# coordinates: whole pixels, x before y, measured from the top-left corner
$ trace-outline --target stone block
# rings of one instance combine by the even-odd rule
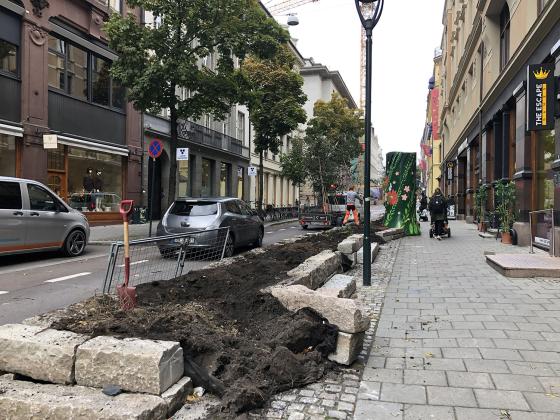
[[[379,244],[377,243],[372,243],[371,246],[371,262],[373,262],[379,252]],[[363,247],[358,250],[357,255],[357,263],[359,264],[363,264],[364,259],[363,258]]]
[[[188,395],[192,392],[193,388],[193,384],[191,378],[185,376],[182,378],[163,393],[161,396],[167,404],[168,410],[167,416],[170,417],[178,410],[179,410],[185,401]]]
[[[355,292],[356,288],[356,280],[351,276],[340,274],[336,274],[321,287],[317,291],[322,294],[335,297],[344,298],[349,298]]]
[[[183,350],[177,342],[166,341],[144,340],[132,338],[119,339],[112,337],[99,336],[88,341],[79,347],[76,354],[75,371],[77,385],[97,387],[101,388],[109,384],[116,385],[127,391],[148,393],[159,395],[165,391],[179,380],[184,374]]]
[[[289,278],[289,284],[296,285],[303,285],[314,290],[321,286],[331,275],[339,270],[340,266],[340,256],[332,251],[326,250],[305,260],[302,264],[291,270],[287,274]]]
[[[336,350],[328,356],[328,359],[337,363],[345,365],[351,365],[358,357],[363,347],[365,332],[351,334],[343,332],[339,332],[338,334]]]
[[[78,386],[68,386],[49,384],[41,384],[25,381],[12,381],[0,377],[0,419],[47,419],[58,420],[69,419],[92,420],[162,420],[167,418],[167,405],[163,399],[154,395],[124,393],[114,397],[110,397],[103,394],[100,389]]]
[[[0,370],[12,373],[17,373],[38,380],[62,384],[70,384],[74,382],[74,360],[77,347],[86,341],[89,337],[71,332],[48,329],[37,326],[18,324],[7,324],[0,327]]]
[[[353,267],[357,264],[357,253],[355,253],[345,254],[338,251],[337,252],[340,256],[341,260],[341,264],[343,268],[343,270],[349,269]]]
[[[362,246],[363,242],[363,234],[355,234],[351,235],[344,240],[338,244],[338,251],[345,254],[349,254],[357,252],[360,247]]]
[[[337,326],[342,332],[355,333],[366,331],[368,329],[370,322],[365,313],[355,300],[327,296],[301,285],[292,285],[285,287],[276,287],[271,289],[271,294],[275,297],[289,310],[296,311],[306,307],[312,308],[323,316],[331,323]]]
[[[390,228],[382,231],[377,232],[376,234],[387,241],[394,239],[399,238],[404,236],[404,232],[403,228]]]

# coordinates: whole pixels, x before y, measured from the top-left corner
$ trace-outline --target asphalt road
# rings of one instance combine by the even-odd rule
[[[0,325],[8,323],[19,322],[26,318],[66,306],[92,296],[97,293],[101,293],[108,261],[109,246],[105,245],[90,245],[83,256],[78,258],[65,258],[56,253],[42,253],[14,256],[0,257]],[[265,228],[264,246],[304,233],[297,222],[271,226]]]

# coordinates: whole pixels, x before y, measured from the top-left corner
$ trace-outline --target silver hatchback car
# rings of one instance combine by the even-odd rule
[[[73,257],[81,255],[85,249],[89,238],[90,230],[87,219],[83,214],[67,205],[52,191],[40,182],[25,179],[6,177],[0,177],[0,255],[5,255],[41,251],[61,250],[65,255]]]
[[[230,228],[225,249],[224,256],[229,257],[233,255],[235,249],[242,246],[252,245],[258,247],[262,246],[264,234],[264,226],[262,221],[258,216],[244,201],[234,198],[217,197],[219,198],[178,198],[167,211],[158,226],[157,231],[158,236],[181,233],[199,232],[196,244],[189,245],[190,248],[208,248],[214,246],[219,240],[216,236],[219,228]],[[177,246],[174,242],[167,244],[159,244],[160,252]],[[202,234],[205,230],[209,233]]]

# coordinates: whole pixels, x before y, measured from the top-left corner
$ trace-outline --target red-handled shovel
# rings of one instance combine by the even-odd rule
[[[127,310],[134,308],[137,300],[136,288],[129,286],[130,268],[129,243],[129,238],[128,219],[133,210],[133,200],[123,200],[120,205],[120,212],[123,218],[124,236],[124,246],[125,252],[124,257],[125,279],[122,285],[117,286],[117,291],[122,309]]]

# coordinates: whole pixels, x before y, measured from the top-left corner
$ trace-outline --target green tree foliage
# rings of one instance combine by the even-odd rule
[[[351,165],[352,160],[358,157],[361,151],[359,141],[364,132],[362,114],[360,110],[349,108],[347,100],[337,93],[333,93],[330,102],[318,101],[314,107],[314,117],[309,121],[304,140],[304,151],[308,177],[315,190],[323,195],[323,201],[326,200],[326,194],[330,185],[337,184]]]
[[[291,150],[287,153],[281,155],[282,176],[283,176],[290,180],[294,186],[299,186],[305,183],[307,175],[307,166],[305,161],[304,148],[304,143],[302,138],[296,137],[292,139],[292,145]]]
[[[242,98],[245,85],[234,65],[234,56],[243,60],[248,53],[261,57],[274,57],[281,43],[287,42],[289,34],[265,14],[257,0],[126,0],[130,6],[152,12],[159,24],[153,25],[140,25],[134,16],[123,17],[114,13],[105,27],[111,45],[120,57],[112,66],[111,74],[128,89],[128,98],[138,110],[156,112],[169,107],[171,124],[169,194],[173,200],[176,184],[176,171],[177,123],[178,119],[196,119],[205,114],[211,114],[220,120],[230,111],[232,105]],[[202,59],[209,56],[216,62],[212,69],[201,65]],[[180,97],[177,93],[180,89],[189,91],[188,97]]]
[[[255,152],[259,154],[259,186],[258,197],[259,207],[263,205],[264,169],[263,159],[265,151],[270,151],[274,154],[278,154],[281,144],[281,137],[295,130],[299,125],[306,122],[306,114],[303,108],[307,98],[302,89],[303,79],[295,68],[296,61],[293,54],[287,45],[283,45],[273,56],[267,58],[249,57],[244,61],[241,72],[246,81],[248,87],[245,101],[249,110],[250,120],[254,129],[254,140]]]

